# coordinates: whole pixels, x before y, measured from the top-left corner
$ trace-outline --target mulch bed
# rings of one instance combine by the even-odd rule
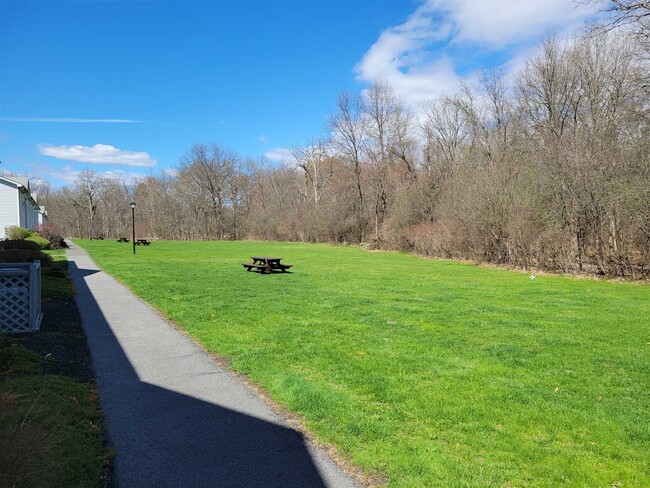
[[[91,363],[91,358],[79,313],[73,299],[43,299],[42,304],[42,309],[44,316],[39,332],[12,336],[12,341],[19,343],[28,349],[44,356],[49,360],[41,366],[41,373],[46,374],[54,374],[68,377],[79,383],[92,383],[95,379]]]

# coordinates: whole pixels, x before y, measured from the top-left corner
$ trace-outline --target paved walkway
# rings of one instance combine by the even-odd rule
[[[274,487],[283,488],[358,487],[326,455],[289,427],[252,392],[232,375],[218,366],[186,337],[172,328],[142,301],[96,266],[82,249],[73,244],[67,252],[72,276],[77,293],[76,300],[88,339],[98,383],[101,403],[106,416],[110,440],[117,453],[115,475],[116,486],[120,488],[141,487]]]

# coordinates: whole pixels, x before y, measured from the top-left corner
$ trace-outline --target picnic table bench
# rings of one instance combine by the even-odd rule
[[[129,239],[124,237],[121,237],[117,239],[117,242],[122,243],[128,243],[129,241]]]
[[[150,241],[146,239],[137,239],[136,241],[136,245],[147,245],[147,246],[151,244],[151,241]]]
[[[258,256],[251,256],[252,263],[242,263],[247,271],[256,270],[263,274],[267,272],[270,273],[276,271],[285,272],[293,266],[290,264],[282,264],[281,262],[282,258]]]

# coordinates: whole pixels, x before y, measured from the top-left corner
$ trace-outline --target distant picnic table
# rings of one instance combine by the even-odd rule
[[[136,245],[147,245],[147,246],[151,244],[151,241],[150,241],[146,239],[137,239],[136,241]]]
[[[129,241],[129,239],[124,237],[121,237],[117,239],[117,242],[122,243],[128,243]]]
[[[285,272],[293,266],[290,264],[282,264],[281,262],[282,258],[277,257],[255,256],[251,256],[252,263],[241,263],[248,272],[254,269],[262,273],[271,273],[276,271]]]

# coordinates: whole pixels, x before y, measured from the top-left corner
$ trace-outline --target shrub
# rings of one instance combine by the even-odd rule
[[[6,230],[6,235],[9,240],[23,240],[28,238],[32,236],[34,232],[28,229],[16,226],[9,226]]]
[[[34,242],[38,244],[41,250],[46,250],[50,249],[50,243],[47,239],[42,237],[38,235],[34,235],[25,240],[27,242]]]
[[[55,249],[66,248],[67,246],[64,240],[62,231],[57,225],[49,223],[41,225],[37,232],[38,235],[48,240],[50,244],[50,249]]]
[[[16,374],[37,373],[40,365],[46,361],[44,357],[27,349],[23,346],[19,344],[15,346],[9,346],[6,342],[4,346],[0,345],[0,371],[4,374]]]
[[[0,263],[8,263],[31,262],[40,259],[43,269],[50,267],[54,261],[50,255],[41,252],[41,247],[38,243],[31,240],[6,240],[0,242]]]
[[[52,262],[52,258],[48,255],[43,253],[39,250],[11,249],[6,250],[0,250],[0,263],[9,263],[32,262],[36,260],[40,260],[41,264],[44,268],[50,266]]]
[[[17,250],[38,251],[42,250],[40,244],[31,240],[6,240],[0,242],[0,250]]]

